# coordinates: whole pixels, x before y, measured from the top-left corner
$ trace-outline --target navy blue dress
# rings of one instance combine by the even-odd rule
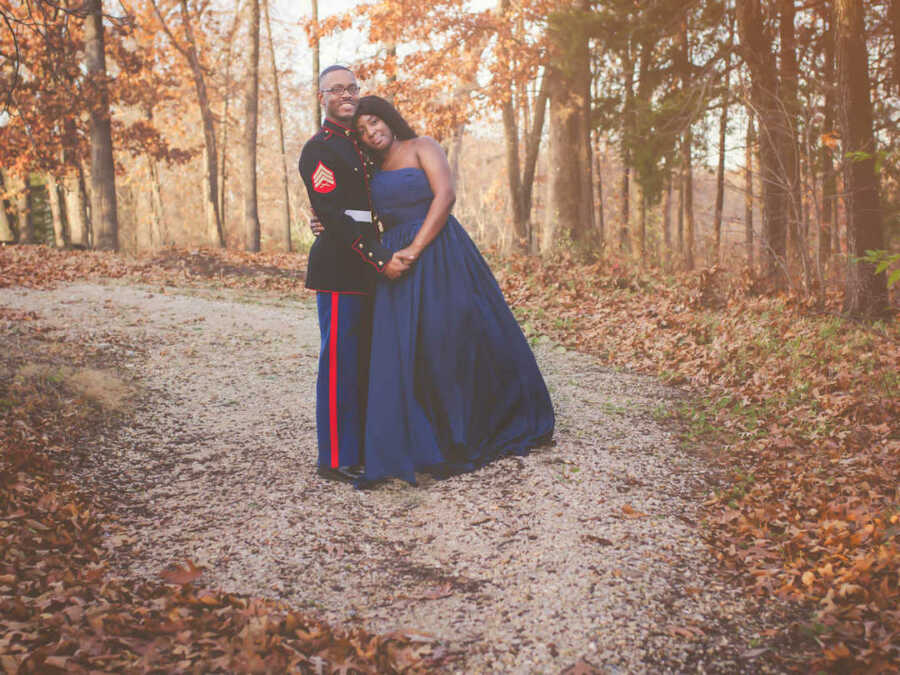
[[[529,346],[485,260],[452,214],[438,236],[426,247],[408,274],[396,281],[381,278],[375,290],[372,346],[364,448],[366,474],[359,484],[362,488],[382,478],[399,477],[415,485],[415,472],[427,472],[440,477],[473,470],[502,455],[521,455],[550,439],[554,426],[554,413],[547,389]],[[393,252],[410,245],[423,222],[433,197],[425,172],[417,167],[378,172],[370,183],[374,207],[386,229],[381,243]]]

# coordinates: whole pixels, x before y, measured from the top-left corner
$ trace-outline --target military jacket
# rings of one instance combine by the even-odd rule
[[[299,171],[307,189],[312,208],[324,227],[310,250],[306,282],[307,289],[363,293],[371,292],[376,278],[390,260],[393,253],[381,245],[378,234],[377,219],[373,217],[368,186],[368,179],[373,169],[371,162],[367,162],[355,132],[327,118],[320,131],[305,144],[299,162]]]

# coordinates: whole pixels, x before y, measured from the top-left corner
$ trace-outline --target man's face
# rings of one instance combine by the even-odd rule
[[[359,94],[357,82],[354,74],[349,71],[341,69],[327,73],[320,83],[319,100],[323,105],[326,117],[340,122],[347,123],[351,121],[359,102]],[[355,93],[351,94],[347,89],[352,87]],[[340,94],[334,91],[340,89]]]

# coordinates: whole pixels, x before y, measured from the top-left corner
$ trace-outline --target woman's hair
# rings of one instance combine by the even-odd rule
[[[361,98],[352,121],[352,128],[356,128],[359,118],[363,115],[374,115],[386,123],[398,140],[407,140],[418,137],[415,132],[392,105],[385,99],[374,95],[370,95]]]

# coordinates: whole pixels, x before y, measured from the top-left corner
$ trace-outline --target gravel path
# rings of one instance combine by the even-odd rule
[[[652,379],[609,370],[588,357],[542,342],[535,349],[557,411],[556,445],[522,458],[505,458],[474,473],[439,482],[424,478],[417,489],[396,481],[365,492],[315,476],[314,382],[319,338],[312,298],[217,290],[175,291],[113,283],[65,285],[53,290],[4,289],[0,305],[34,311],[55,335],[107,351],[120,376],[139,390],[126,423],[113,437],[98,436],[77,477],[109,496],[123,528],[109,534],[109,549],[122,574],[156,577],[166,565],[188,558],[207,569],[202,579],[225,590],[276,597],[335,622],[358,621],[378,633],[405,626],[438,637],[460,655],[453,667],[461,672],[557,672],[583,658],[607,672],[758,671],[761,665],[745,659],[760,628],[759,612],[723,581],[700,535],[698,503],[709,486],[700,460],[680,450],[673,434],[656,421],[677,395]]]

